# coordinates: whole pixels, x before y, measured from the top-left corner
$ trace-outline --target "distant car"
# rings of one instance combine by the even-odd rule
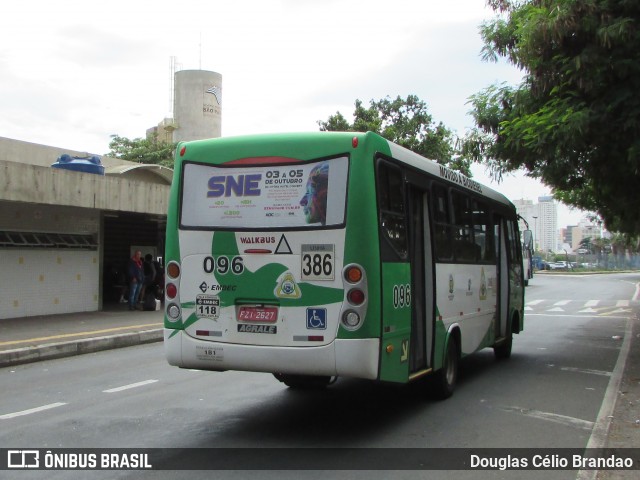
[[[550,270],[556,270],[567,269],[567,264],[564,262],[549,262],[548,265]]]

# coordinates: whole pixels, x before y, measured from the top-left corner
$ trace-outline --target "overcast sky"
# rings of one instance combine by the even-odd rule
[[[318,130],[317,122],[339,111],[350,119],[356,98],[365,101],[414,94],[426,102],[435,122],[442,122],[461,136],[473,125],[468,100],[471,95],[496,82],[520,83],[521,73],[505,63],[483,63],[479,55],[483,44],[478,31],[481,22],[494,16],[482,0],[183,0],[177,2],[57,0],[25,0],[0,3],[3,26],[0,30],[0,136],[98,154],[107,154],[111,134],[132,138],[143,137],[148,129],[170,115],[171,57],[175,57],[179,69],[205,69],[222,74],[222,135],[226,136],[257,133]],[[492,186],[512,199],[525,198],[535,200],[551,190],[535,181],[518,176]],[[578,222],[581,213],[560,208],[559,227]],[[474,177],[484,183],[489,183],[482,167],[475,167]]]

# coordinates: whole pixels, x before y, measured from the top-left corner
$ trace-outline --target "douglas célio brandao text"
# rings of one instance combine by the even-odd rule
[[[565,455],[557,454],[534,454],[523,456],[508,455],[502,456],[484,456],[473,454],[470,457],[470,465],[471,469],[500,470],[502,471],[512,469],[634,469],[634,459],[630,457],[619,456],[614,454],[600,457],[592,457],[576,454]]]

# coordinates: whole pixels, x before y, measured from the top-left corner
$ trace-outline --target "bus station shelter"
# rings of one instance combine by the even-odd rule
[[[119,301],[119,292],[128,259],[135,250],[151,254],[162,263],[167,206],[173,171],[167,167],[135,163],[107,157],[100,157],[103,174],[51,167],[61,156],[88,157],[87,153],[0,137],[0,264],[4,266],[0,289],[0,319],[102,310],[106,303]]]

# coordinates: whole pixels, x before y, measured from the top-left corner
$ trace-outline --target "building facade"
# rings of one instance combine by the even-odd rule
[[[537,221],[538,227],[538,231],[536,232],[539,236],[540,251],[545,252],[555,252],[559,250],[558,241],[558,231],[557,208],[552,196],[544,196],[538,198],[538,217]]]
[[[173,173],[171,169],[157,165],[146,165],[102,156],[103,175],[51,167],[62,154],[86,158],[86,153],[0,137],[0,263],[4,268],[0,289],[0,319],[51,314],[101,310],[105,303],[118,302],[126,283],[126,268],[128,260],[137,249],[162,261],[169,193]],[[199,70],[185,70],[174,73],[173,117],[164,119],[146,133],[166,143],[221,137],[221,110],[222,76],[215,72]]]
[[[50,167],[61,154],[86,157],[86,153],[14,140],[0,137],[0,262],[3,266],[3,275],[0,284],[0,319],[99,310],[107,302],[119,300],[112,274],[117,271],[121,275],[133,250],[139,249],[160,258],[164,249],[164,230],[172,170],[158,165],[145,165],[103,157],[104,176]]]
[[[573,250],[575,251],[581,248],[581,243],[587,238],[594,240],[602,238],[604,233],[601,227],[592,223],[589,219],[583,218],[578,225],[571,228],[572,233],[571,244]]]

